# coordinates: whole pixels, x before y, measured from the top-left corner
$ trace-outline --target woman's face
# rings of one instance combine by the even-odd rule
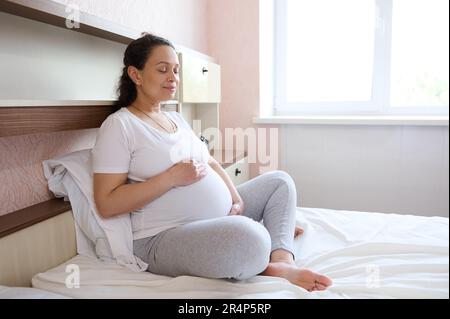
[[[174,99],[179,82],[179,61],[176,53],[170,46],[159,46],[154,48],[145,65],[143,70],[138,71],[137,81],[136,81],[138,92],[155,102],[171,100]]]

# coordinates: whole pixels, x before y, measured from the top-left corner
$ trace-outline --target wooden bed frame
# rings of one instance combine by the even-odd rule
[[[75,225],[69,203],[59,199],[54,199],[0,217],[0,285],[15,287],[30,287],[32,277],[36,274],[52,268],[68,260],[76,255],[76,248]]]
[[[54,267],[68,260],[76,255],[76,247],[75,226],[70,204],[60,199],[52,199],[0,217],[0,285],[26,287],[31,286],[31,278],[36,274]],[[71,130],[98,128],[101,124],[113,111],[112,102],[98,101],[61,101],[61,105],[56,105],[42,101],[35,101],[34,105],[29,101],[8,101],[0,106],[0,138],[28,134],[46,133]]]

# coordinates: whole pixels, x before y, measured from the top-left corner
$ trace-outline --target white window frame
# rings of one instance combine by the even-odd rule
[[[353,101],[302,103],[287,103],[284,91],[286,87],[285,79],[286,65],[286,60],[281,58],[285,56],[287,27],[286,18],[287,0],[274,0],[274,13],[275,17],[274,30],[275,37],[274,42],[274,106],[273,115],[278,116],[331,115],[341,115],[345,114],[352,115],[448,115],[449,110],[448,106],[444,107],[406,107],[390,107],[390,75],[391,47],[392,23],[393,0],[375,0],[376,10],[376,24],[373,29],[375,33],[372,96],[372,101],[363,102],[365,101],[357,102]]]

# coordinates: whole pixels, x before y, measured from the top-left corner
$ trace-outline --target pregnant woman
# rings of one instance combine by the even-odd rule
[[[288,174],[282,171],[269,172],[236,187],[218,162],[210,155],[206,146],[195,134],[189,125],[178,112],[163,112],[159,103],[174,98],[179,82],[179,62],[174,46],[167,40],[150,34],[146,34],[130,43],[125,52],[123,72],[119,84],[117,110],[106,119],[99,130],[93,152],[94,196],[98,212],[104,219],[131,212],[134,244],[134,254],[146,262],[150,273],[171,276],[189,275],[211,278],[231,278],[240,280],[259,275],[282,277],[310,291],[323,290],[332,284],[328,277],[297,267],[294,261],[293,244],[294,234],[302,231],[295,228],[296,196],[295,184]]]

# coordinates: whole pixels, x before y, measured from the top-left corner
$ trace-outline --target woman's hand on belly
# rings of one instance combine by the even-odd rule
[[[232,197],[226,185],[219,175],[208,166],[208,174],[203,178],[197,182],[183,187],[176,187],[148,205],[144,209],[150,219],[157,215],[163,214],[165,219],[187,222],[227,216],[230,211],[233,201]]]
[[[168,171],[169,171],[174,187],[183,186],[187,186],[197,182],[203,178],[208,174],[206,164],[197,162],[196,160],[190,160],[186,162],[180,162],[171,167]]]

